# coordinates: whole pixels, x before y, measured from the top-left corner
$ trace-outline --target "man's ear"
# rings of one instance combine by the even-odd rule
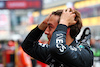
[[[67,28],[67,35],[70,34],[70,28]]]

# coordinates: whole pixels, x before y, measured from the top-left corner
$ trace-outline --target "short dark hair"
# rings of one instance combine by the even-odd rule
[[[79,33],[82,27],[82,22],[80,12],[79,12],[76,10],[73,11],[70,7],[70,11],[75,14],[76,14],[75,21],[77,21],[77,23],[71,26],[69,26],[70,30],[70,34],[72,38],[75,38]],[[55,15],[61,16],[61,15],[63,11],[64,10],[58,10],[54,12],[51,13]],[[58,22],[59,24],[59,20],[60,20],[59,18]],[[67,9],[66,10],[67,12]]]

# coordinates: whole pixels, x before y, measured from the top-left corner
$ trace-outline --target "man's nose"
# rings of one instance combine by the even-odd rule
[[[48,35],[49,35],[49,28],[47,27],[44,33]]]

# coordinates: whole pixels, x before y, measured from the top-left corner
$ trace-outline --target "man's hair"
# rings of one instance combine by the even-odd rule
[[[70,7],[70,11],[75,14],[76,14],[75,21],[77,21],[77,23],[73,25],[69,26],[70,30],[70,34],[72,38],[75,38],[79,33],[82,27],[82,22],[80,13],[76,10],[73,11]],[[56,15],[61,16],[61,15],[63,11],[64,10],[58,10],[54,12],[51,13],[54,15]],[[60,20],[59,18],[58,22],[58,24]],[[66,9],[66,11],[67,11],[67,10]]]

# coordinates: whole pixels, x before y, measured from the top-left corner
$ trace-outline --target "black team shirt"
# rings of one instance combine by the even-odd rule
[[[23,42],[21,46],[22,46],[23,50],[29,55],[34,58],[40,61],[49,65],[51,66],[49,67],[92,67],[93,63],[93,53],[90,49],[90,48],[86,43],[82,45],[77,45],[76,41],[75,40],[69,45],[70,46],[66,45],[66,38],[67,26],[63,25],[64,24],[59,24],[54,32],[53,32],[51,40],[49,45],[47,44],[43,44],[38,42],[38,41],[44,32],[45,31],[40,30],[38,27],[38,26],[29,33]]]

